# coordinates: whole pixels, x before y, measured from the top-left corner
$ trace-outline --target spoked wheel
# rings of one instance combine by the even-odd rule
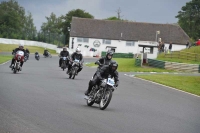
[[[72,76],[72,74],[69,74],[69,78],[73,77]]]
[[[88,106],[92,106],[94,103],[94,99],[93,101],[91,97],[86,101]]]
[[[106,108],[109,104],[111,100],[112,96],[112,91],[110,90],[108,91],[106,91],[104,98],[101,99],[99,106],[101,110],[107,109]]]
[[[73,69],[72,76],[73,74],[72,79],[74,79],[76,75],[76,71],[74,70]]]

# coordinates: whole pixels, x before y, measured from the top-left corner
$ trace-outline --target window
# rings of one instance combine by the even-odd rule
[[[111,44],[111,40],[109,40],[103,39],[103,44]]]
[[[126,41],[126,46],[134,46],[135,44],[135,42],[133,41]]]
[[[87,42],[88,43],[89,42],[89,38],[77,38],[77,42]]]

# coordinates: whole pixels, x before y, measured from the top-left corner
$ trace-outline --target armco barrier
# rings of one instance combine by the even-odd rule
[[[140,66],[141,68],[141,59],[135,59],[135,66]]]
[[[148,62],[149,66],[160,68],[162,68],[166,69],[179,71],[190,72],[199,72],[200,74],[200,65],[198,64],[191,64],[181,63],[173,62],[163,61],[152,59],[148,59]]]
[[[134,56],[134,54],[130,53],[114,53],[113,58],[133,58]],[[101,57],[105,57],[106,56],[106,52],[102,52],[101,55]]]
[[[55,50],[56,50],[56,53],[60,53],[61,49],[62,48],[57,48],[57,46],[55,45],[41,42],[33,41],[24,40],[12,39],[0,38],[0,43],[5,44],[9,44],[7,45],[12,44],[24,44],[26,47],[26,45],[29,46],[36,46],[50,49]],[[69,53],[72,54],[72,50],[68,49]]]
[[[165,68],[165,62],[163,61],[156,60],[152,59],[148,59],[148,62],[149,66],[160,68],[164,68],[163,69]]]

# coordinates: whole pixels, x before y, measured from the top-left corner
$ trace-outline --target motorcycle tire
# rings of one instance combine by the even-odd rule
[[[94,104],[94,100],[90,100],[92,99],[90,98],[86,101],[87,105],[88,106],[92,106]]]
[[[106,91],[106,95],[105,98],[106,96],[106,101],[103,100],[105,99],[101,99],[100,104],[99,103],[100,110],[102,110],[106,109],[110,102],[112,97],[112,91],[110,90],[108,91]],[[107,97],[107,95],[108,95],[108,96]]]

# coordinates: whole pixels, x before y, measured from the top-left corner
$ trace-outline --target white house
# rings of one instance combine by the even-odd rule
[[[161,38],[165,43],[165,47],[168,48],[170,42],[173,42],[172,51],[180,50],[186,48],[186,44],[189,39],[188,35],[182,30],[182,28],[176,25],[168,24],[159,24],[149,23],[133,22],[121,21],[101,20],[95,19],[81,18],[73,17],[71,24],[70,37],[69,48],[75,51],[78,46],[81,49],[83,56],[101,56],[102,51],[112,50],[118,53],[131,53],[135,54],[140,53],[147,53],[148,58],[157,58],[158,48],[157,49],[158,44],[157,41]],[[157,31],[161,32],[159,35]],[[95,48],[95,52],[90,50],[94,50]]]

